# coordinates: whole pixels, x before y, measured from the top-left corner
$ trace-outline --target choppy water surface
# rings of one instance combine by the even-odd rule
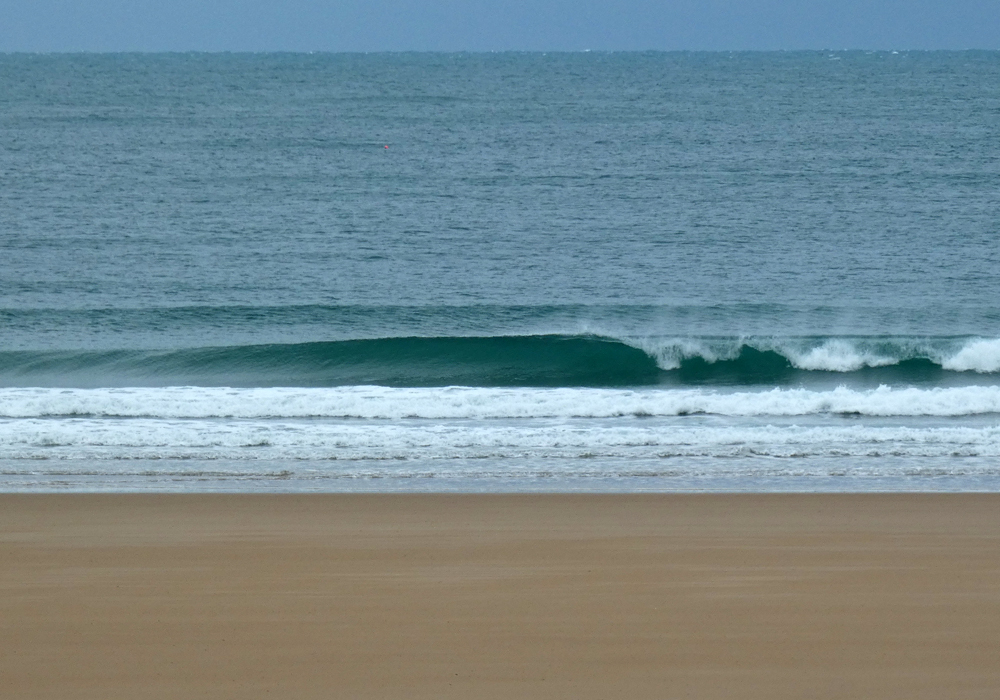
[[[1000,53],[809,52],[768,54],[5,55],[0,64],[0,490],[156,490],[996,490],[1000,481]]]

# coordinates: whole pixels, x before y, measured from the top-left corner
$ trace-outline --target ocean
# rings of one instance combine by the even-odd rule
[[[856,52],[742,53],[248,54],[0,54],[0,491],[996,491],[1000,478],[1000,52]]]

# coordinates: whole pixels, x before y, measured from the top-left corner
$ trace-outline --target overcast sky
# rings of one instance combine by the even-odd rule
[[[507,50],[846,49],[1000,49],[1000,0],[505,0],[237,0],[0,0],[0,51],[290,51]]]

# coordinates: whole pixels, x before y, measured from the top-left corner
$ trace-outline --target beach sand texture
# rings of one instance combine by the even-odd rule
[[[0,697],[13,699],[376,698],[768,698],[898,698],[903,699],[1000,698],[1000,495],[2,495],[0,500]]]

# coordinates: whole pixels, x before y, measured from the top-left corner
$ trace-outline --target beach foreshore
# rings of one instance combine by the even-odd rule
[[[1000,494],[706,495],[98,495],[0,495],[0,697],[24,699],[361,698],[797,698],[1000,698]]]

